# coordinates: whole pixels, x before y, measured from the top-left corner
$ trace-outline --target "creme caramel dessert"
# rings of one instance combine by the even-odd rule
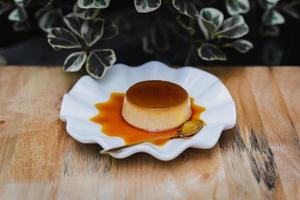
[[[101,125],[101,132],[111,137],[118,137],[123,139],[126,144],[130,144],[138,142],[147,140],[156,145],[162,145],[166,143],[169,139],[161,139],[161,137],[169,137],[176,136],[178,131],[177,127],[173,129],[167,131],[155,132],[151,132],[134,127],[128,124],[124,119],[121,114],[122,109],[125,95],[124,93],[112,93],[109,100],[106,102],[97,103],[95,106],[98,111],[99,111],[97,115],[91,118],[91,121],[97,124]],[[195,104],[193,98],[191,98],[192,115],[189,120],[196,120],[201,119],[201,115],[205,110],[205,108]]]
[[[135,84],[128,89],[126,93],[123,101],[122,112],[122,116],[126,122],[135,127],[141,129],[152,132],[165,131],[173,129],[179,126],[189,119],[192,114],[191,103],[190,98],[187,92],[180,86],[176,84],[167,81],[155,80],[148,81],[143,81]]]

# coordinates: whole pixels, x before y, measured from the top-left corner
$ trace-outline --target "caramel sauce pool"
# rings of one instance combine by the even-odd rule
[[[101,125],[102,126],[101,131],[109,136],[119,137],[123,139],[127,145],[129,144],[150,139],[154,139],[158,137],[166,136],[174,136],[178,133],[176,128],[168,131],[160,132],[150,132],[135,128],[127,123],[123,118],[121,114],[123,101],[124,97],[124,93],[112,93],[109,101],[103,103],[99,103],[95,105],[95,106],[99,112],[99,114],[91,118],[91,121]],[[191,102],[192,114],[191,119],[200,119],[200,114],[205,111],[206,108],[196,105],[191,97]],[[152,142],[154,144],[158,145],[162,145],[166,143],[169,139],[159,139]]]

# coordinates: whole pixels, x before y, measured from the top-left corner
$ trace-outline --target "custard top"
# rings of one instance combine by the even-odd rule
[[[188,93],[180,86],[174,83],[166,81],[154,80],[146,81],[139,82],[135,84],[128,89],[126,93],[126,98],[129,102],[138,106],[147,108],[152,109],[161,109],[176,106],[184,102],[188,99]]]

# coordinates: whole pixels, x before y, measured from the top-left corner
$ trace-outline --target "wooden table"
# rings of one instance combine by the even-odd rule
[[[63,73],[61,68],[47,68],[27,67],[21,68],[9,67],[0,69],[0,199],[126,199],[234,199],[300,199],[300,147],[299,143],[300,131],[300,68],[294,67],[269,68],[265,67],[229,68],[213,68],[207,70],[217,75],[228,87],[235,100],[238,114],[238,122],[235,128],[224,132],[219,142],[213,149],[207,150],[189,149],[176,159],[169,162],[159,161],[146,154],[140,154],[134,155],[127,159],[117,160],[108,156],[102,156],[98,152],[101,148],[97,145],[81,144],[69,137],[65,131],[65,124],[59,120],[59,112],[63,94],[67,92],[78,78],[78,74]]]

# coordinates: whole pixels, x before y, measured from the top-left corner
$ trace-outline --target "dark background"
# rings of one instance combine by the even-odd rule
[[[150,54],[145,53],[142,49],[141,37],[148,34],[150,28],[154,22],[154,17],[159,13],[164,13],[162,6],[159,10],[148,14],[141,14],[136,12],[133,4],[133,0],[112,0],[108,9],[104,9],[103,15],[107,17],[113,18],[117,17],[123,20],[121,33],[117,37],[102,44],[102,45],[114,49],[117,55],[118,62],[133,65],[138,65],[150,60],[161,60],[169,64],[176,65],[183,65],[189,47],[185,42],[171,39],[173,45],[172,50],[164,53]],[[300,65],[300,22],[284,14],[286,20],[286,24],[279,26],[282,33],[277,37],[264,37],[260,35],[258,30],[261,23],[261,17],[263,10],[256,7],[252,7],[252,11],[248,14],[244,15],[250,28],[250,33],[244,38],[249,40],[254,44],[254,48],[246,54],[240,54],[234,50],[228,49],[225,51],[228,57],[228,61],[224,62],[206,62],[198,59],[193,62],[194,65]],[[37,28],[36,21],[31,20],[31,29],[26,32],[14,32],[12,28],[12,22],[7,20],[8,13],[0,16],[0,54],[6,58],[8,65],[62,65],[65,58],[69,52],[67,51],[55,51],[48,45],[46,34]],[[71,11],[72,1],[61,1],[61,6],[66,14]],[[222,1],[214,6],[224,11],[225,17],[229,17],[224,9],[224,2]],[[33,14],[29,11],[30,16],[33,20]],[[170,35],[170,38],[174,36]]]

